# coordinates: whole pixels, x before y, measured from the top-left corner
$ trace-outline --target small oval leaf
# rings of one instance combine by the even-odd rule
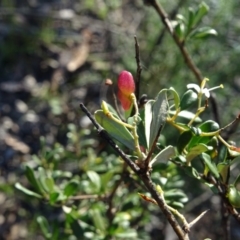
[[[112,137],[130,149],[134,151],[135,149],[134,139],[132,135],[128,129],[124,126],[116,122],[104,114],[102,110],[97,110],[94,115],[96,120]],[[118,118],[120,120],[115,114],[114,117]]]
[[[181,110],[185,110],[190,107],[197,101],[198,97],[197,93],[196,93],[192,90],[188,90],[188,91],[184,93],[180,102],[180,108]]]

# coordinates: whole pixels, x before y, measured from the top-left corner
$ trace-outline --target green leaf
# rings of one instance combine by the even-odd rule
[[[178,109],[180,101],[179,95],[178,94],[176,90],[172,87],[171,87],[167,90],[172,93],[174,98],[175,109]]]
[[[180,190],[176,189],[172,189],[168,191],[164,191],[164,197],[169,200],[178,200],[182,198],[183,199],[183,203],[184,202],[188,201],[188,199],[185,193]]]
[[[112,137],[130,149],[134,151],[135,149],[134,139],[132,135],[126,127],[114,121],[104,114],[102,110],[97,110],[94,115],[96,120]],[[119,116],[114,115],[114,117],[118,118],[120,120],[118,117]]]
[[[144,146],[146,149],[148,145],[147,146],[147,142],[145,134],[145,123],[144,125],[145,119],[145,114],[144,109],[140,109],[139,114],[140,114],[140,118],[143,120],[139,122],[137,129],[137,133],[139,137],[139,142],[140,146]],[[149,131],[150,133],[150,128]]]
[[[92,217],[92,219],[96,228],[96,229],[100,230],[103,235],[104,231],[105,233],[106,227],[104,219],[101,214],[100,210],[97,208],[92,208],[94,209],[90,209],[90,213]]]
[[[72,181],[68,182],[64,188],[64,195],[68,197],[71,196],[75,195],[75,194],[78,190],[79,182],[76,180],[70,180]]]
[[[196,11],[192,8],[190,7],[188,10],[188,17],[187,30],[188,34],[193,27],[194,19],[194,18],[196,14]]]
[[[52,235],[49,230],[50,229],[49,224],[46,218],[42,216],[38,216],[37,219],[38,224],[39,224],[43,234],[46,239],[51,239]]]
[[[161,91],[157,96],[157,97],[155,101],[152,106],[152,118],[150,132],[150,141],[149,148],[150,150],[156,137],[161,126],[163,127],[166,121],[168,108],[167,102],[166,95],[164,91]]]
[[[211,160],[211,158],[208,154],[204,153],[203,153],[199,156],[201,156],[201,158],[204,162],[206,166],[215,177],[218,178],[220,177],[218,170],[215,163]]]
[[[196,93],[192,90],[191,89],[186,92],[184,94],[181,99],[180,104],[180,108],[182,110],[180,111],[185,110],[190,107],[197,101],[198,97],[197,93]]]
[[[214,132],[218,130],[220,129],[218,128],[220,128],[218,123],[214,121],[210,120],[209,120],[207,121],[206,121],[200,125],[199,124],[199,128],[203,131],[201,132]]]
[[[167,200],[167,204],[171,205],[173,208],[178,209],[183,209],[185,206],[186,205],[180,202],[172,201],[174,202],[168,202]]]
[[[218,172],[220,173],[223,183],[227,183],[229,177],[230,163],[226,163],[222,162],[223,163],[219,163],[217,166]]]
[[[165,161],[174,156],[175,156],[175,150],[173,146],[169,145],[169,146],[165,148],[161,151],[151,160],[150,165],[151,166],[152,166],[154,162],[161,160],[161,161]]]
[[[192,23],[192,27],[194,27],[201,21],[204,16],[208,13],[209,9],[208,5],[204,2],[200,3],[200,4],[197,10],[194,15],[194,17]]]
[[[53,178],[49,177],[46,177],[45,180],[45,185],[47,186],[48,190],[50,193],[54,191],[55,189],[55,184]]]
[[[100,177],[101,179],[101,183],[102,187],[105,187],[105,189],[109,187],[108,185],[111,180],[113,179],[115,172],[116,171],[111,171],[111,170],[107,172],[103,174],[102,173]]]
[[[109,111],[113,114],[117,116],[118,116],[118,114],[116,110],[112,107],[113,106],[108,103],[106,101],[105,104],[106,104]]]
[[[203,27],[196,29],[191,32],[188,37],[190,39],[196,39],[205,38],[211,36],[216,36],[217,34],[216,30],[209,27]]]
[[[66,221],[70,226],[73,233],[77,240],[78,239],[85,239],[84,236],[84,230],[82,226],[80,225],[84,222],[81,221],[81,222],[76,219],[73,215],[71,211],[68,213],[64,212],[66,213]]]
[[[39,167],[38,170],[39,177],[38,178],[39,184],[43,190],[47,193],[51,192],[51,190],[53,190],[54,183],[52,178],[52,182],[50,179],[47,180],[45,169],[41,167]]]
[[[201,143],[200,144],[192,148],[191,148],[186,157],[187,161],[187,163],[189,163],[197,156],[204,152],[211,150],[213,148],[208,147],[208,146]]]
[[[26,176],[31,184],[32,184],[36,191],[38,191],[40,193],[44,193],[44,191],[41,187],[37,179],[36,178],[34,173],[32,169],[28,166],[26,166]]]
[[[49,200],[51,204],[53,204],[57,201],[60,200],[59,197],[60,193],[58,192],[51,192],[49,195]]]
[[[227,160],[228,152],[228,148],[224,145],[223,145],[220,150],[218,156],[219,162],[222,163],[220,162],[225,162]]]
[[[186,203],[188,200],[188,198],[185,193],[178,189],[172,189],[168,191],[164,191],[164,197],[167,203],[168,204],[174,207],[181,208],[185,207],[184,206],[183,203]]]
[[[179,137],[177,145],[178,152],[181,153],[190,141],[193,136],[194,136],[191,130],[187,131],[186,131],[182,133]]]
[[[91,182],[93,187],[96,192],[99,192],[101,187],[101,180],[99,176],[96,172],[92,171],[87,171],[86,173]]]
[[[114,234],[114,236],[118,238],[119,239],[137,239],[138,234],[137,233],[135,229],[122,229],[122,232],[119,232],[119,231]]]
[[[15,185],[16,188],[21,191],[30,196],[32,196],[36,197],[40,199],[42,198],[42,196],[28,189],[23,186],[22,186],[18,181]]]
[[[183,41],[185,36],[185,26],[182,22],[178,22],[176,26],[175,27],[175,31],[180,41]]]

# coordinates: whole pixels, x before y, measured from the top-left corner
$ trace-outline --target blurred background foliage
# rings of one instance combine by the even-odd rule
[[[155,207],[143,202],[136,193],[144,190],[130,179],[133,178],[108,146],[100,140],[86,117],[79,111],[79,103],[83,101],[92,112],[99,108],[101,99],[112,101],[112,96],[104,85],[104,80],[109,77],[115,84],[118,73],[124,69],[136,73],[134,42],[134,35],[138,37],[142,66],[141,93],[147,93],[151,99],[163,88],[172,86],[181,93],[185,92],[186,84],[196,82],[194,77],[187,67],[178,49],[153,9],[144,5],[142,0],[63,0],[59,1],[33,0],[2,0],[0,4],[0,163],[1,170],[0,185],[0,239],[60,239],[77,239],[76,236],[83,236],[79,239],[164,239],[173,239],[167,223]],[[240,42],[240,1],[209,0],[205,2],[211,9],[199,25],[213,27],[219,35],[202,39],[189,41],[186,45],[195,63],[206,77],[210,79],[209,86],[224,84],[225,89],[217,91],[216,95],[222,126],[234,119],[239,112],[240,71],[239,64]],[[171,165],[165,164],[152,175],[163,184],[171,177],[170,188],[182,188],[189,199],[183,211],[189,219],[204,210],[211,209],[210,214],[194,228],[193,237],[198,233],[198,240],[207,237],[218,240],[221,235],[219,199],[193,179]],[[38,179],[43,178],[42,188],[46,197],[51,204],[23,194],[13,186],[16,182],[37,192],[24,175],[26,165],[35,170]],[[193,0],[165,1],[160,2],[174,20],[177,13],[187,17],[189,7],[196,8],[201,2]],[[95,195],[106,196],[116,187],[123,172],[124,180],[117,189],[112,202],[113,207],[108,211],[109,206],[104,199]],[[166,143],[175,141],[174,132],[167,128]],[[94,195],[86,199],[76,199],[71,195]],[[239,130],[232,137],[239,145]],[[232,236],[236,239],[240,233],[233,227]],[[56,193],[62,196],[61,201],[57,201]],[[206,117],[212,119],[211,110]]]

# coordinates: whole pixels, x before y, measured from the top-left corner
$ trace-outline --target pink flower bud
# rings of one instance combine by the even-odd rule
[[[135,84],[132,74],[130,72],[123,70],[125,71],[123,71],[119,74],[118,81],[118,88],[123,94],[128,96],[132,93],[134,93],[135,89]]]
[[[124,110],[128,110],[131,106],[132,103],[130,95],[135,92],[135,83],[132,74],[129,72],[124,70],[119,74],[118,81],[118,97]]]

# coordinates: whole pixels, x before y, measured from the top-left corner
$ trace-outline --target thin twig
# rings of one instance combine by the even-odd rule
[[[136,85],[136,89],[135,93],[137,101],[139,101],[140,95],[140,81],[142,68],[140,60],[140,54],[138,41],[136,36],[134,36],[135,42],[135,55],[136,53],[135,57],[137,65],[137,72],[135,81]]]
[[[230,240],[230,220],[229,216],[230,216],[229,212],[225,206],[224,200],[221,197],[220,201],[221,199],[221,223],[222,229],[221,229],[223,237],[224,240]]]
[[[84,200],[88,199],[86,200],[93,199],[105,199],[106,197],[107,196],[102,196],[95,194],[94,195],[92,194],[90,195],[82,195],[72,196],[67,199],[70,200]]]
[[[113,207],[113,201],[114,195],[115,195],[117,190],[121,184],[123,182],[126,171],[126,168],[127,166],[125,162],[123,168],[120,179],[117,180],[112,190],[111,191],[111,192],[108,197],[107,201],[108,205],[108,207],[106,215],[108,216],[109,222],[109,223],[113,223],[112,222],[114,218],[114,215],[112,211]]]
[[[203,77],[203,76],[201,72],[195,64],[192,59],[185,46],[184,47],[184,42],[181,41],[176,34],[170,21],[167,14],[160,4],[155,1],[157,0],[144,0],[146,4],[150,5],[155,9],[162,21],[162,22],[165,26],[171,35],[179,49],[185,61],[185,62],[194,75],[200,85],[201,81],[202,83]],[[212,94],[210,98],[213,114],[215,119],[219,124],[220,120],[217,105],[215,98]]]
[[[240,223],[240,215],[236,209],[231,205],[226,195],[226,191],[224,190],[225,186],[221,185],[221,183],[216,180],[213,176],[208,176],[208,177],[202,174],[200,174],[200,177],[209,183],[211,183],[218,189],[218,193],[222,200],[226,208],[231,215]]]
[[[156,51],[156,47],[159,47],[161,45],[166,32],[166,28],[163,28],[159,34],[158,38],[157,39],[153,45],[152,49],[149,52],[148,58],[147,58],[146,62],[149,62],[150,58],[151,60],[152,54]],[[180,7],[182,7],[182,6],[186,0],[180,0],[177,5],[173,8],[169,14],[169,18],[172,19],[174,19],[176,16]]]
[[[189,224],[189,228],[190,228],[200,220],[209,210],[207,210],[203,212],[191,222]]]
[[[183,240],[187,240],[189,239],[188,234],[184,231],[183,230],[168,207],[163,198],[158,192],[155,187],[148,173],[146,173],[140,176],[145,185],[147,189],[151,194],[152,196],[156,201],[163,213],[166,217],[168,221],[171,225],[178,237]]]

